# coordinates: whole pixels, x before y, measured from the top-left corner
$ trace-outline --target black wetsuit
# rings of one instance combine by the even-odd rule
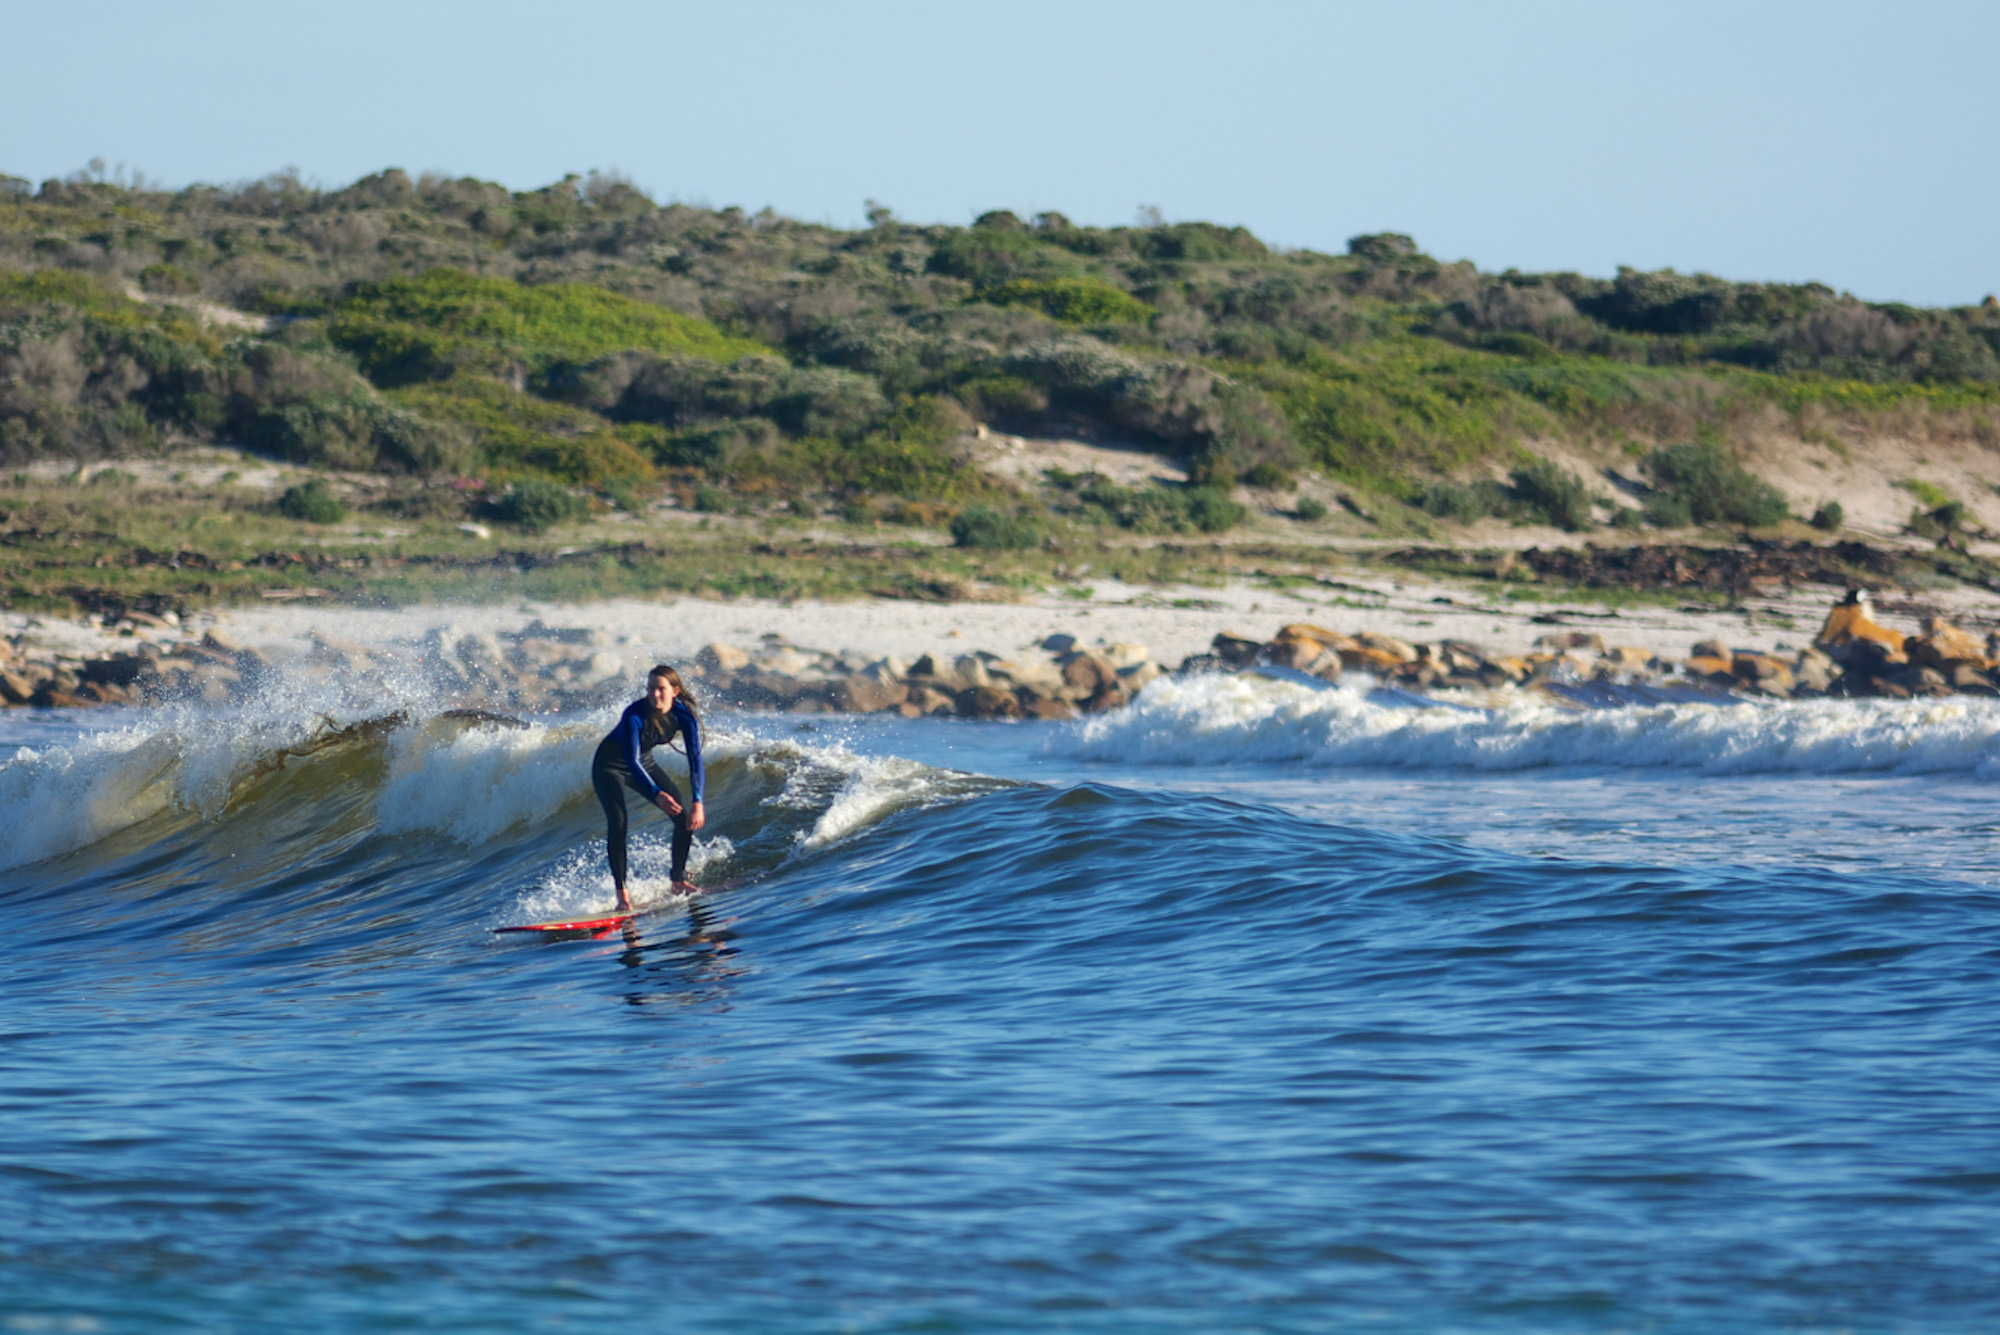
[[[703,802],[705,780],[699,720],[685,702],[677,698],[661,722],[645,698],[627,706],[613,730],[599,744],[592,763],[592,784],[607,817],[607,854],[616,886],[626,885],[629,821],[624,790],[629,787],[653,802],[663,790],[683,806],[680,814],[674,817],[671,878],[683,881],[693,834],[689,824],[691,804]],[[686,801],[665,773],[648,755],[654,747],[669,743],[677,735],[682,736],[689,765],[693,802]]]

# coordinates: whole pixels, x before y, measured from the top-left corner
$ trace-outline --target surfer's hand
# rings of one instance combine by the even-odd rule
[[[688,826],[691,831],[700,830],[705,823],[705,815],[704,804],[700,801],[695,801],[689,817]]]
[[[681,811],[681,805],[668,792],[662,791],[656,795],[655,802],[663,812],[671,816],[678,816]]]

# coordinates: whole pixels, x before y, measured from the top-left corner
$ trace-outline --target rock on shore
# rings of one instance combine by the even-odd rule
[[[1413,692],[1543,690],[1569,701],[1588,683],[1692,686],[1714,696],[1904,698],[1955,693],[2000,696],[2000,634],[1983,641],[1938,616],[1911,634],[1881,624],[1865,592],[1853,591],[1830,610],[1813,644],[1792,654],[1761,652],[1707,639],[1680,661],[1580,630],[1545,634],[1524,654],[1495,653],[1462,639],[1416,642],[1362,627],[1346,631],[1306,622],[1287,624],[1268,640],[1221,631],[1208,648],[1169,669],[1137,642],[1084,645],[1072,634],[1050,635],[1029,651],[926,653],[914,660],[805,648],[768,634],[751,647],[711,642],[682,668],[702,698],[739,709],[804,713],[882,713],[1016,719],[1064,719],[1120,708],[1159,675],[1275,668],[1332,682],[1354,672]],[[435,627],[411,645],[369,646],[314,632],[305,650],[280,658],[215,628],[198,637],[177,635],[168,621],[137,614],[106,631],[134,637],[133,647],[108,652],[49,647],[30,633],[0,639],[0,707],[80,707],[186,700],[220,703],[252,694],[277,676],[367,683],[397,674],[467,708],[544,711],[587,707],[628,697],[651,660],[620,648],[604,632],[534,623],[509,633]]]

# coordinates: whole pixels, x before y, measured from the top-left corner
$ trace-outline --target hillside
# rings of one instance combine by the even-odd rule
[[[396,477],[398,504],[438,515],[563,518],[580,497],[630,511],[663,494],[689,509],[941,526],[956,515],[960,543],[1018,547],[1063,524],[1142,533],[1221,533],[1255,511],[1312,533],[1438,536],[1532,523],[1566,530],[1773,526],[1792,518],[1952,541],[2000,529],[2000,304],[1937,310],[1861,302],[1823,286],[1748,283],[1670,272],[1494,274],[1432,257],[1396,233],[1354,237],[1343,255],[1274,250],[1243,229],[1196,222],[1101,229],[996,210],[967,227],[905,224],[879,208],[862,231],[652,201],[619,178],[594,175],[524,192],[391,170],[329,192],[281,176],[241,187],[151,191],[81,177],[39,186],[0,176],[0,461],[163,457],[192,444],[235,443],[298,466]],[[1167,456],[1169,482],[989,466],[993,436],[1122,445]]]

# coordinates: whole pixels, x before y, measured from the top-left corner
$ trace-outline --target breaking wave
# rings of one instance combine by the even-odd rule
[[[1961,697],[1905,701],[1855,700],[1690,702],[1589,708],[1530,691],[1470,704],[1434,702],[1350,680],[1331,686],[1258,674],[1155,680],[1125,711],[1104,715],[1050,738],[1046,752],[1078,760],[1186,766],[1271,763],[1334,767],[1385,766],[1506,770],[1539,767],[1667,767],[1713,773],[1966,773],[1982,779],[2000,777],[2000,701]]]

